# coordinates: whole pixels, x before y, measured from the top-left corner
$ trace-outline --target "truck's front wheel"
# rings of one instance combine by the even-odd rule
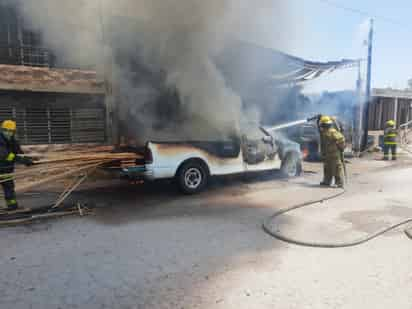
[[[200,162],[195,161],[191,161],[184,164],[180,167],[176,176],[179,187],[183,193],[188,194],[195,194],[203,190],[207,184],[209,175],[205,166]]]
[[[282,176],[287,178],[292,177],[298,176],[301,174],[302,170],[302,163],[298,155],[292,153],[287,155],[285,159],[282,161],[281,170]]]

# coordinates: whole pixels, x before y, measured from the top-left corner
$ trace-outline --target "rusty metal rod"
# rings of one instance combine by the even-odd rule
[[[97,167],[93,168],[91,168],[91,170],[86,172],[86,174],[84,175],[67,190],[66,191],[63,195],[59,197],[55,204],[52,208],[56,208],[60,206],[68,197],[71,193],[79,187],[92,173],[96,171]]]
[[[103,161],[98,163],[92,164],[76,169],[60,174],[53,176],[28,184],[21,187],[17,187],[17,191],[22,192],[26,191],[34,187],[49,183],[63,178],[71,176],[75,174],[89,169],[94,167],[98,167],[106,163],[111,162],[109,161]]]

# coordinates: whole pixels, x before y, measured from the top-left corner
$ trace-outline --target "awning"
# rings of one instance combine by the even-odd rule
[[[276,50],[259,46],[251,43],[240,41],[236,41],[231,44],[220,54],[215,58],[218,66],[222,71],[229,82],[236,90],[241,91],[246,87],[253,87],[259,85],[281,86],[287,84],[300,84],[314,79],[337,70],[358,66],[360,60],[344,59],[339,61],[319,62],[305,60]]]
[[[339,61],[321,62],[308,61],[303,59],[292,56],[291,55],[283,54],[283,55],[288,62],[291,69],[288,73],[284,74],[273,74],[272,79],[276,82],[280,84],[285,83],[301,83],[315,79],[325,74],[328,74],[340,69],[344,69],[354,67],[359,65],[359,60],[343,59]],[[280,53],[282,52],[274,51],[274,53]]]

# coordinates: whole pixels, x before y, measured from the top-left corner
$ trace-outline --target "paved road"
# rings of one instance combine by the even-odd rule
[[[261,229],[262,220],[276,210],[311,198],[330,195],[333,190],[317,188],[320,175],[308,173],[305,177],[287,181],[274,178],[239,180],[226,180],[215,184],[205,193],[192,197],[181,197],[169,185],[147,186],[117,185],[112,187],[83,191],[77,198],[93,200],[99,208],[96,215],[84,218],[68,218],[0,230],[0,308],[55,308],[248,308],[412,308],[412,242],[405,237],[401,231],[396,231],[360,247],[341,249],[317,249],[293,246],[276,240],[263,233]],[[345,239],[359,236],[395,221],[412,216],[412,206],[409,187],[412,177],[412,168],[407,161],[397,168],[389,167],[390,163],[375,161],[355,161],[350,167],[352,184],[348,194],[340,200],[294,213],[274,223],[281,231],[306,239]],[[319,171],[319,165],[307,165],[306,170]]]

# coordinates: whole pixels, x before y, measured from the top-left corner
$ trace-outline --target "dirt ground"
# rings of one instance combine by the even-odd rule
[[[121,181],[92,183],[74,196],[73,201],[79,200],[94,205],[96,209],[95,215],[84,217],[71,217],[0,229],[0,308],[55,308],[248,308],[412,308],[412,257],[411,242],[400,228],[362,246],[342,249],[319,249],[296,246],[279,241],[264,233],[261,227],[263,220],[279,209],[301,202],[331,195],[336,190],[317,187],[321,177],[321,164],[306,162],[304,176],[289,180],[270,175],[243,178],[237,177],[214,180],[209,189],[202,194],[189,197],[180,195],[169,183],[137,185]],[[377,160],[381,155],[370,155],[366,158],[349,160],[348,168],[350,184],[347,193],[336,200],[302,209],[273,222],[273,226],[286,234],[300,239],[321,241],[348,240],[359,237],[385,226],[412,216],[412,199],[409,188],[412,177],[412,160],[405,153],[397,163]],[[20,197],[21,203],[40,205],[53,200],[57,192],[32,192]]]

